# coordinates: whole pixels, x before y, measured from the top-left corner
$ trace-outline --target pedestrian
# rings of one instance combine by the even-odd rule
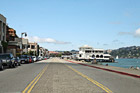
[[[139,70],[139,67],[136,66],[136,70]]]
[[[105,65],[108,66],[108,64]]]
[[[131,65],[130,69],[134,69],[133,65],[132,67]]]
[[[96,58],[93,58],[92,64],[96,64],[97,63]]]

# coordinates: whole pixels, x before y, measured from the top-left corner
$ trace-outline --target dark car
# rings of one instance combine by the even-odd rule
[[[20,66],[21,66],[21,60],[18,56],[17,58],[16,56],[15,61],[17,64],[15,65]]]
[[[29,56],[27,55],[21,55],[20,57],[21,63],[29,63]]]
[[[2,60],[0,60],[0,70],[3,70],[4,68],[2,62]]]
[[[7,66],[15,68],[17,63],[16,64],[15,59],[13,55],[14,54],[8,53],[3,53],[5,54],[0,54],[0,60],[2,60],[2,66]]]

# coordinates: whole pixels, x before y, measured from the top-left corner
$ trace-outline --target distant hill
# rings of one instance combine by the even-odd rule
[[[131,46],[129,47],[124,47],[114,50],[113,50],[108,54],[111,54],[115,59],[117,55],[118,56],[120,57],[118,58],[140,58],[140,46]]]

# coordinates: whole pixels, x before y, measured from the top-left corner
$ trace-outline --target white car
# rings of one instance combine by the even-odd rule
[[[32,56],[34,62],[38,61],[37,60],[37,57],[36,56]]]

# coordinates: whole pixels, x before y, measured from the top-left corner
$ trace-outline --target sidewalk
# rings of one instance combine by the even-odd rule
[[[93,64],[86,62],[78,61],[72,60],[68,60],[73,62],[76,63],[83,65],[85,64],[85,66],[89,66],[95,68],[104,70],[117,73],[122,74],[125,74],[123,75],[127,74],[127,75],[135,77],[140,78],[140,70],[131,69],[127,68],[116,67],[112,66],[107,66],[95,64]],[[123,73],[123,72],[124,72],[125,73]]]

